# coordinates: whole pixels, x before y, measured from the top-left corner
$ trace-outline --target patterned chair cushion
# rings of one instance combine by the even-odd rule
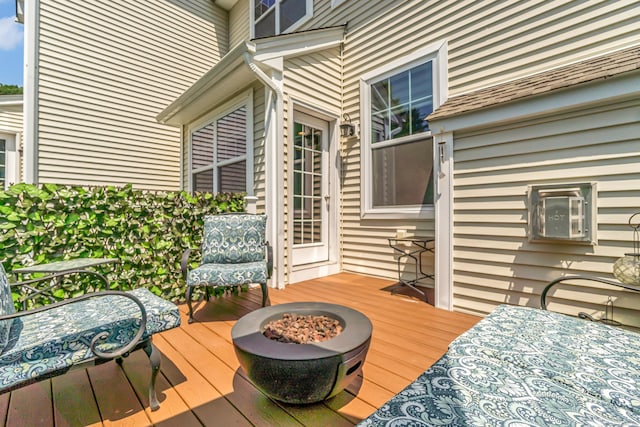
[[[236,214],[206,216],[204,220],[204,232],[202,248],[202,264],[212,263],[219,264],[253,262],[265,260],[265,247],[266,215]]]
[[[10,287],[6,273],[1,263],[0,264],[0,315],[15,314],[15,308]],[[8,340],[11,327],[13,323],[13,319],[0,321],[0,352],[6,345]]]
[[[363,422],[361,426],[502,425],[640,425],[640,335],[614,327],[590,322],[551,312],[521,307],[501,306],[475,326],[452,342],[446,355],[405,389]]]
[[[50,310],[25,316],[15,320],[6,346],[0,357],[0,388],[7,388],[61,370],[94,357],[90,349],[91,340],[99,331],[109,331],[110,335],[106,342],[97,347],[104,351],[114,350],[129,342],[137,330],[140,323],[140,312],[138,306],[132,301],[126,298],[110,295],[105,295],[54,308]],[[174,304],[154,295],[146,289],[141,288],[129,292],[142,302],[147,313],[147,323],[144,338],[158,332],[176,327],[181,323],[178,309]]]
[[[200,286],[204,285],[211,286],[234,286],[252,283],[267,283],[267,263],[264,261],[251,262],[236,264],[204,264],[189,272],[187,278],[187,286]]]

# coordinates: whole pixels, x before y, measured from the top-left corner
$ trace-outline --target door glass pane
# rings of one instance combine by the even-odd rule
[[[372,150],[373,175],[373,207],[382,207],[408,205],[433,205],[432,144],[432,140],[430,139]]]
[[[294,244],[321,243],[322,221],[322,195],[323,191],[322,184],[322,131],[306,125],[294,123],[294,153],[293,188],[294,222]]]
[[[193,187],[194,191],[199,192],[207,192],[212,193],[214,192],[213,183],[213,169],[208,169],[208,170],[193,174]]]
[[[306,0],[282,0],[280,4],[280,33],[285,31],[294,24],[301,19],[306,15]]]
[[[211,123],[197,130],[192,133],[192,161],[193,169],[196,169],[200,167],[213,165],[214,130],[215,126]]]
[[[219,188],[220,192],[246,192],[246,161],[241,161],[236,163],[226,165],[218,168]]]
[[[219,162],[241,156],[246,155],[246,130],[246,107],[242,107],[225,116],[217,121],[217,161]]]

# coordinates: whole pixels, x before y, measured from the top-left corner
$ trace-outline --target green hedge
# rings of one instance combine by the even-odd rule
[[[244,194],[221,193],[215,196],[207,193],[161,192],[136,190],[130,185],[123,187],[83,187],[46,184],[39,187],[19,183],[0,193],[0,259],[7,272],[20,267],[80,257],[111,257],[120,259],[120,264],[114,269],[113,265],[97,269],[106,274],[112,286],[127,289],[146,287],[156,294],[175,302],[184,298],[185,285],[180,273],[180,260],[185,247],[197,248],[201,245],[204,215],[244,211]],[[55,295],[62,297],[76,296],[92,290],[92,283],[65,281],[64,290]]]

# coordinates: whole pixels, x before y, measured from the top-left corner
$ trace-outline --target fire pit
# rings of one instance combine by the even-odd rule
[[[244,316],[236,322],[231,333],[236,354],[243,369],[258,388],[274,399],[288,403],[303,404],[318,402],[334,396],[346,387],[360,371],[364,362],[371,338],[372,326],[368,318],[358,311],[339,305],[315,302],[303,302],[284,304],[261,308]],[[339,322],[342,329],[338,335],[325,341],[303,344],[279,342],[265,337],[262,333],[266,324],[283,317],[284,313],[294,313],[299,315],[326,316]]]

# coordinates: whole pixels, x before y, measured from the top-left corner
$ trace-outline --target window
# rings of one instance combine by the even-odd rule
[[[19,159],[16,141],[20,140],[19,134],[0,133],[0,189],[5,189],[12,185],[17,183],[20,181],[19,174]]]
[[[313,0],[252,0],[253,12],[253,30],[254,38],[259,38],[286,33],[292,31],[313,15]]]
[[[191,162],[191,187],[193,191],[217,193],[218,192],[246,192],[252,195],[252,167],[251,156],[247,155],[252,152],[252,144],[249,136],[251,127],[248,112],[252,109],[247,105],[241,105],[211,117],[207,120],[191,127],[190,134],[191,150],[190,154]]]
[[[363,173],[362,178],[363,202],[363,216],[370,214],[382,214],[388,217],[398,217],[415,216],[425,212],[425,207],[433,209],[434,200],[433,151],[433,141],[426,117],[440,104],[439,96],[447,91],[440,88],[442,79],[438,75],[439,51],[426,53],[422,51],[420,56],[413,55],[414,59],[404,63],[397,62],[364,77],[361,82],[361,109],[363,116]]]

